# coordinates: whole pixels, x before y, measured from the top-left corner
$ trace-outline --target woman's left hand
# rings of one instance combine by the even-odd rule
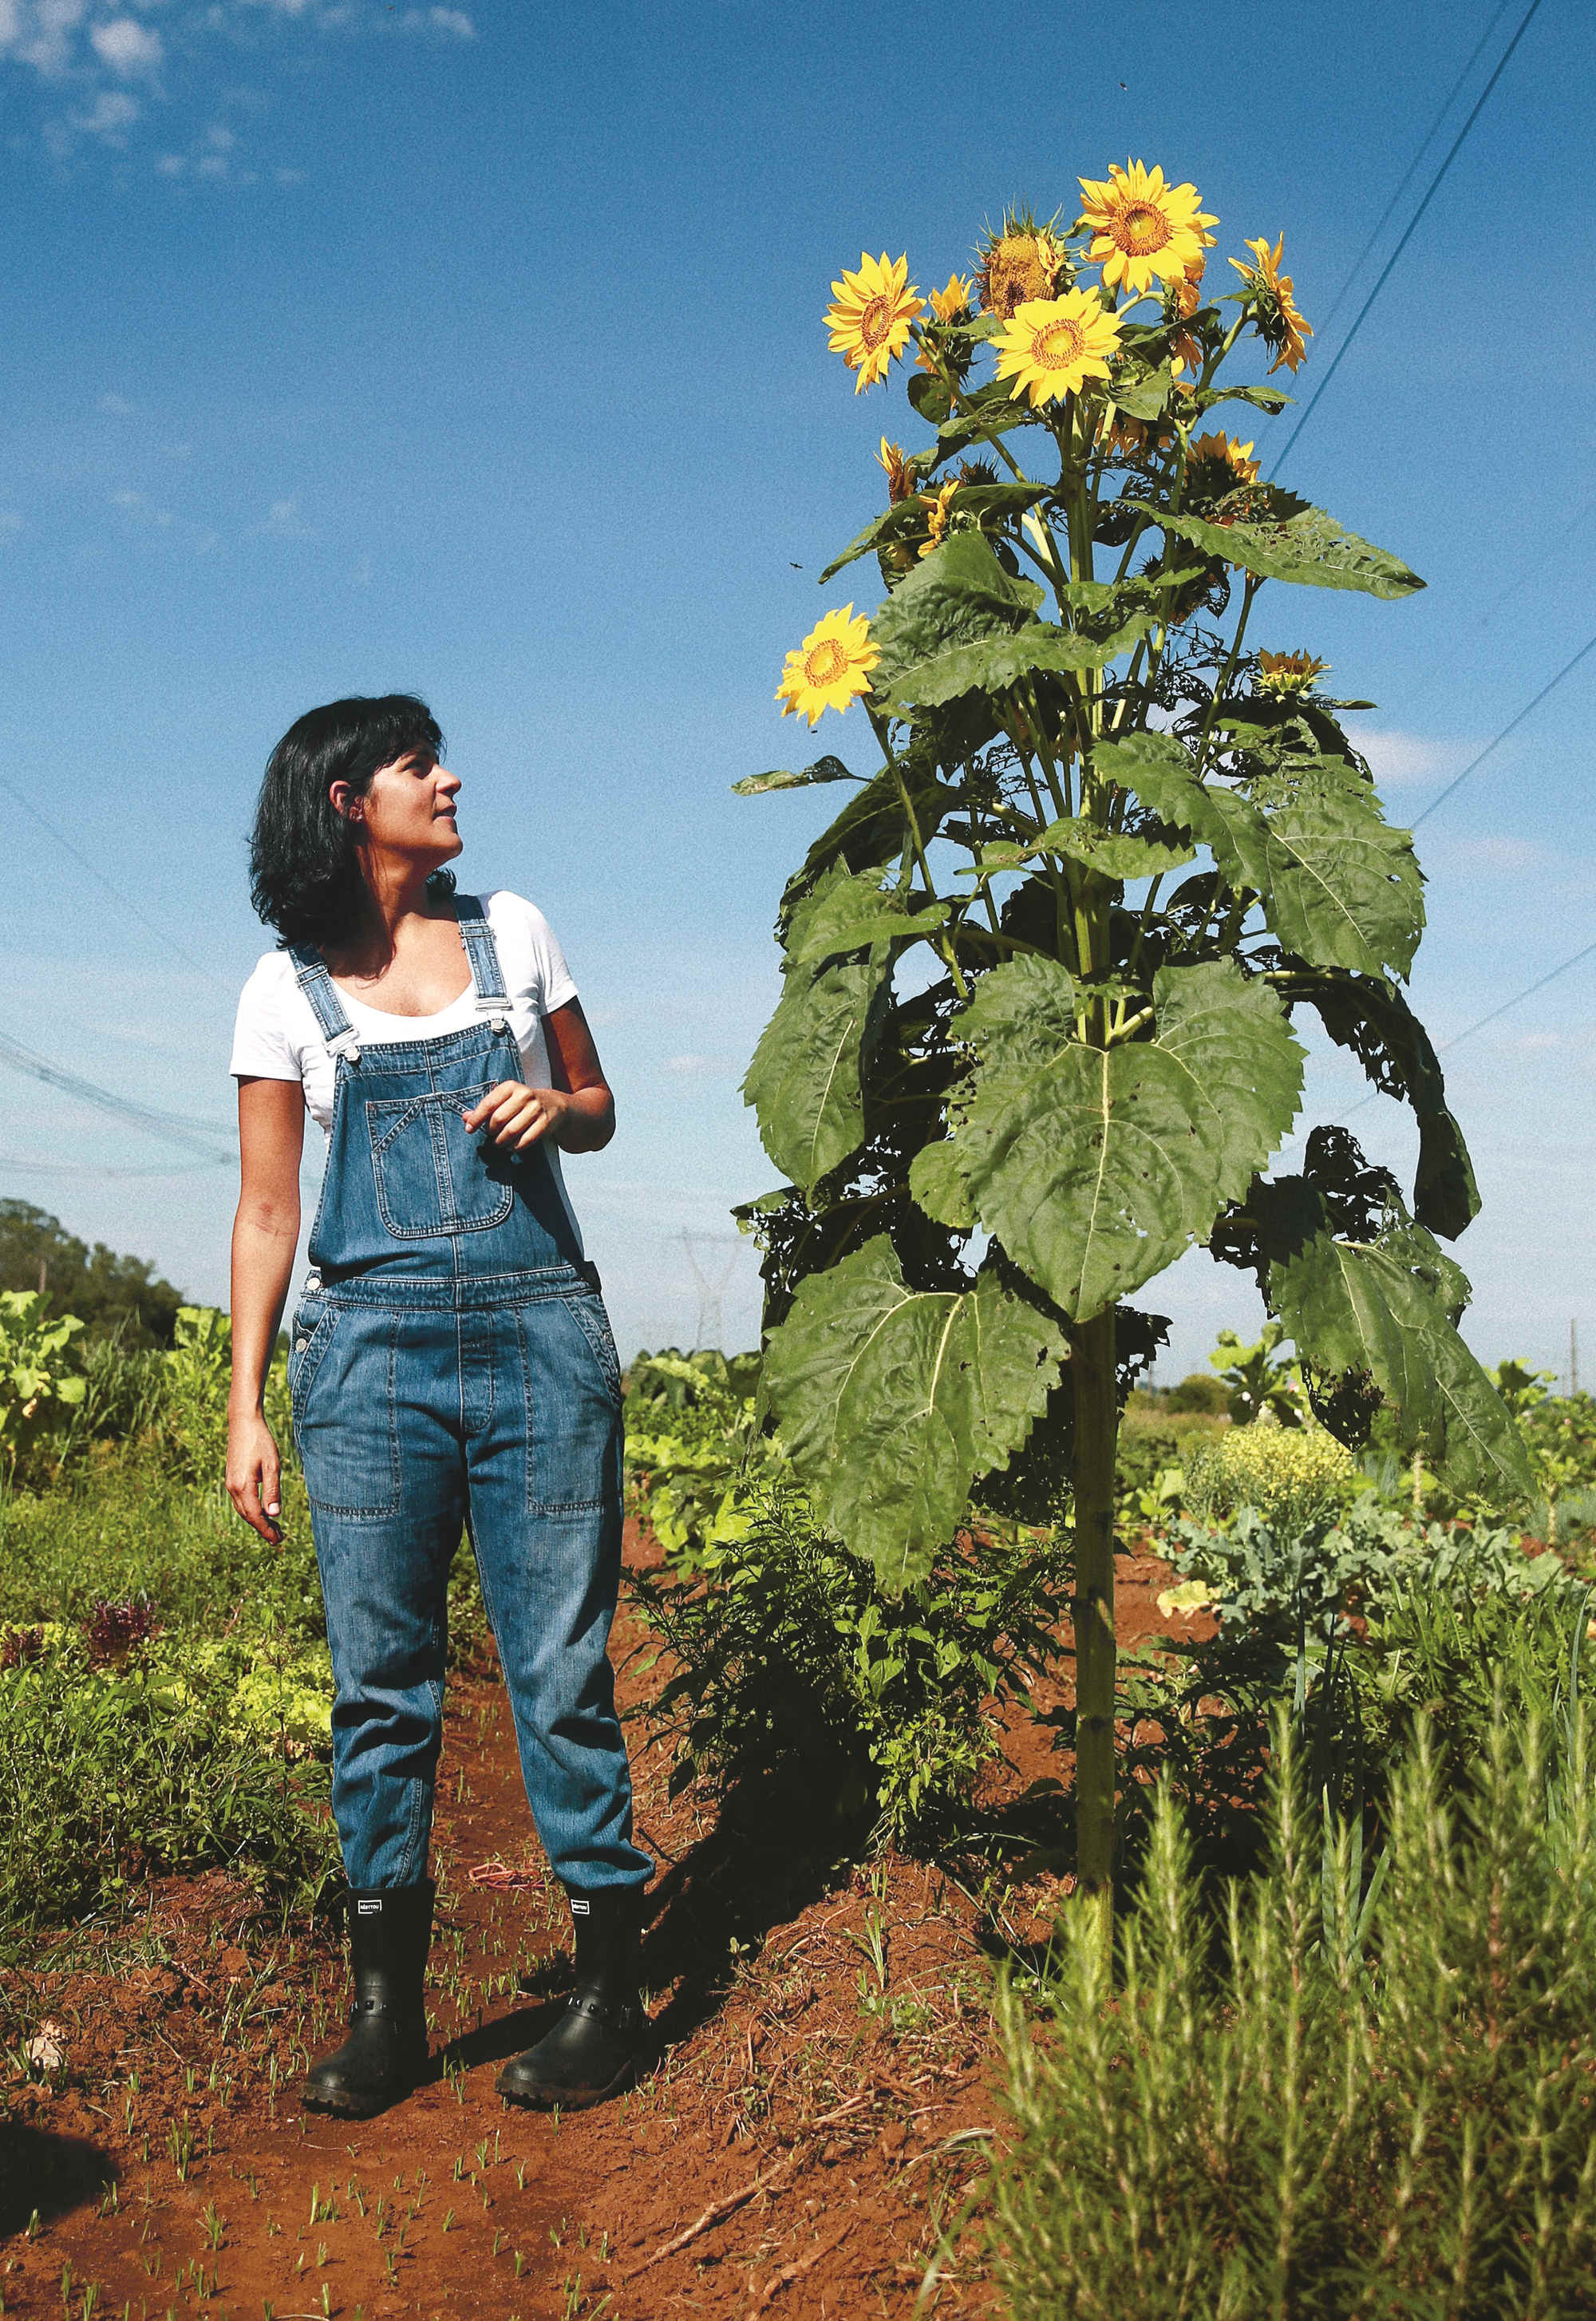
[[[526,1151],[549,1134],[558,1144],[560,1127],[571,1109],[572,1100],[569,1094],[551,1087],[532,1088],[518,1081],[508,1080],[496,1084],[473,1108],[462,1115],[467,1131],[485,1128],[490,1141],[508,1151]]]

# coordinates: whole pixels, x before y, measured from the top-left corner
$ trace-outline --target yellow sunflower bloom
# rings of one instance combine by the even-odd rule
[[[841,353],[848,368],[857,372],[856,393],[884,378],[892,360],[900,356],[909,339],[911,324],[925,308],[913,286],[907,286],[907,256],[890,262],[884,252],[878,260],[863,252],[857,272],[846,271],[832,286],[834,303],[826,312],[830,350]]]
[[[1329,663],[1310,654],[1304,650],[1289,653],[1276,653],[1265,649],[1259,654],[1259,687],[1263,691],[1283,697],[1306,692],[1319,676],[1328,669]]]
[[[1193,185],[1168,186],[1159,167],[1148,172],[1138,160],[1122,169],[1114,164],[1106,181],[1080,180],[1084,198],[1082,223],[1094,231],[1088,259],[1102,264],[1103,284],[1112,290],[1122,286],[1134,295],[1148,290],[1156,280],[1167,285],[1183,282],[1213,239],[1205,230],[1219,221],[1200,210],[1200,197]]]
[[[878,462],[886,475],[890,503],[895,505],[911,496],[915,485],[913,460],[904,453],[901,446],[892,442],[884,435],[880,441]]]
[[[1284,365],[1295,373],[1305,358],[1305,338],[1314,334],[1295,305],[1293,279],[1280,273],[1284,235],[1280,236],[1272,251],[1265,237],[1247,241],[1247,247],[1255,254],[1252,266],[1233,258],[1229,261],[1242,276],[1245,283],[1259,304],[1255,318],[1258,332],[1277,353],[1271,372]]]
[[[1195,466],[1209,462],[1222,472],[1204,479],[1221,489],[1229,489],[1257,480],[1260,464],[1251,458],[1254,442],[1241,444],[1218,430],[1192,441],[1188,456],[1188,477]]]
[[[954,496],[960,487],[960,481],[957,478],[946,483],[937,490],[920,495],[926,505],[929,532],[927,540],[920,548],[919,554],[923,559],[940,544],[946,532],[948,519]]]
[[[930,295],[930,305],[937,321],[946,323],[958,320],[969,311],[974,286],[969,278],[954,272],[942,290],[933,290]]]
[[[980,254],[976,285],[981,309],[1010,321],[1024,301],[1052,298],[1070,278],[1069,252],[1048,228],[1038,228],[1028,217],[1007,216],[1001,233],[990,235]]]
[[[869,673],[880,658],[879,648],[870,642],[867,617],[854,617],[852,604],[826,614],[796,651],[786,655],[782,682],[775,697],[783,703],[783,713],[806,715],[812,730],[826,707],[844,711],[852,700],[869,690]]]
[[[1029,300],[1019,305],[998,342],[998,377],[1012,378],[1011,396],[1028,391],[1033,407],[1079,390],[1088,379],[1109,377],[1109,359],[1120,344],[1118,322],[1102,306],[1095,292],[1077,288],[1056,299]]]

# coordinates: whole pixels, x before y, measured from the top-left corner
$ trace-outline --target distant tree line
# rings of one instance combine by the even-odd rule
[[[20,1199],[0,1199],[0,1289],[41,1291],[56,1315],[75,1314],[84,1322],[88,1336],[117,1336],[129,1347],[168,1347],[173,1343],[177,1313],[186,1301],[184,1293],[156,1274],[148,1261],[116,1252],[101,1242],[90,1247],[42,1209]]]

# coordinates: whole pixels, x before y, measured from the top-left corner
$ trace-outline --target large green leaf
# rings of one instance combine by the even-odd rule
[[[789,969],[871,946],[884,940],[901,945],[936,931],[950,915],[946,903],[924,905],[911,912],[908,899],[897,891],[880,887],[880,869],[870,869],[850,878],[835,878],[794,923],[786,952]]]
[[[975,689],[1000,694],[1029,673],[1100,669],[1145,635],[1154,621],[1151,612],[1138,612],[1107,636],[1100,639],[1036,622],[1015,631],[949,646],[899,676],[892,686],[886,705],[894,712],[939,705]]]
[[[1264,904],[1270,924],[1286,948],[1320,966],[1338,966],[1369,975],[1408,974],[1424,924],[1422,881],[1410,833],[1385,824],[1377,796],[1365,777],[1344,759],[1297,755],[1283,759],[1279,770],[1252,786],[1252,802],[1261,814],[1267,840],[1269,887]]]
[[[733,795],[754,796],[775,790],[811,786],[856,778],[847,766],[837,757],[828,754],[799,771],[775,769],[742,778],[731,786]]]
[[[1024,1441],[1057,1378],[1063,1343],[1054,1325],[987,1277],[968,1292],[918,1292],[906,1286],[890,1241],[883,1234],[801,1287],[790,1314],[767,1343],[762,1377],[787,1451],[823,1520],[875,1567],[884,1588],[894,1592],[922,1574],[966,1515],[972,1482],[980,1475],[1002,1467]]]
[[[1495,1389],[1455,1329],[1449,1313],[1468,1289],[1459,1271],[1422,1227],[1403,1224],[1368,1244],[1338,1241],[1324,1232],[1269,1270],[1269,1303],[1291,1333],[1302,1358],[1329,1376],[1366,1371],[1396,1410],[1403,1442],[1422,1444],[1460,1492],[1483,1485],[1527,1495],[1531,1481],[1525,1448]]]
[[[1044,593],[1038,585],[1012,578],[1004,570],[989,542],[978,532],[955,532],[933,555],[920,560],[880,607],[871,624],[872,640],[881,654],[873,674],[875,689],[884,697],[890,695],[902,678],[954,647],[1005,633],[1034,621]]]
[[[818,969],[788,963],[780,1000],[758,1042],[743,1084],[744,1100],[756,1108],[762,1142],[774,1163],[806,1192],[857,1148],[865,1133],[860,1066],[875,1037],[887,997],[891,947],[883,942],[866,955],[829,961]],[[791,939],[799,947],[838,887],[850,884],[839,868],[831,869],[793,915]]]
[[[1074,1040],[1075,991],[1066,970],[1052,960],[1026,957],[987,974],[957,1026],[981,1058],[973,1096],[957,1131],[957,1160],[983,1225],[1072,1318],[1084,1321],[1166,1266],[1193,1241],[1205,1238],[1221,1205],[1240,1196],[1291,1124],[1301,1096],[1302,1059],[1274,993],[1227,960],[1160,970],[1153,984],[1158,1035],[1102,1052]]]
[[[784,930],[824,873],[839,865],[858,872],[901,858],[910,835],[901,791],[893,769],[885,768],[853,796],[839,815],[812,844],[799,870],[789,879],[782,898],[779,921]],[[911,758],[901,761],[899,769],[912,804],[922,842],[929,842],[948,812],[960,803],[960,794]]]
[[[938,430],[937,462],[1017,427],[1038,421],[1027,397],[1014,398],[1008,379],[991,381],[962,398],[967,406],[950,416],[943,412]],[[932,411],[917,403],[921,417],[932,418]],[[911,383],[911,400],[914,400]]]
[[[1109,398],[1113,407],[1136,421],[1146,423],[1158,418],[1166,409],[1174,386],[1173,372],[1165,364],[1136,381],[1117,381],[1110,390]]]
[[[1168,873],[1194,859],[1194,850],[1166,831],[1113,832],[1088,821],[1066,818],[1048,824],[1036,842],[1037,850],[1060,852],[1115,880],[1133,880]]]
[[[1444,1073],[1429,1037],[1398,989],[1387,979],[1328,972],[1304,973],[1289,969],[1278,980],[1287,1000],[1305,999],[1316,1008],[1330,1038],[1356,1055],[1375,1088],[1410,1103],[1419,1133],[1419,1151],[1414,1186],[1414,1211],[1419,1224],[1451,1240],[1458,1237],[1479,1211],[1480,1200],[1463,1132],[1446,1106]]]
[[[1356,768],[1342,758],[1290,755],[1280,760],[1280,770],[1254,783],[1252,795],[1196,780],[1186,749],[1170,735],[1147,733],[1097,746],[1093,763],[1098,775],[1133,791],[1154,813],[1209,847],[1228,881],[1257,892],[1267,922],[1286,949],[1316,966],[1339,967],[1371,976],[1408,973],[1423,924],[1422,884],[1410,833],[1385,824],[1376,794]]]
[[[918,536],[925,531],[927,510],[924,499],[916,492],[874,518],[820,575],[821,586],[863,555],[902,538]],[[1048,486],[997,482],[991,485],[972,484],[961,487],[952,506],[983,523],[998,522],[1033,505],[1047,496]]]
[[[1346,531],[1328,514],[1283,492],[1261,493],[1266,505],[1254,520],[1220,523],[1185,514],[1174,514],[1147,502],[1124,497],[1116,505],[1148,516],[1156,525],[1197,547],[1207,556],[1243,569],[1258,578],[1365,592],[1387,600],[1405,597],[1427,585],[1399,559]]]

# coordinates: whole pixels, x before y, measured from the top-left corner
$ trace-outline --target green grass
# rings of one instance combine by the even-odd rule
[[[1159,1800],[1141,1891],[1110,1961],[1100,1906],[1084,1898],[1066,1908],[1038,2022],[1008,1984],[998,2008],[1011,2118],[994,2173],[996,2271],[1014,2321],[1570,2321],[1596,2310],[1596,1788],[1582,1723],[1528,1730],[1498,1708],[1475,1757],[1448,1776],[1422,1734],[1391,1786],[1383,1871],[1370,1883],[1347,1835],[1326,1847],[1323,1824],[1276,1760],[1266,1866],[1214,1908],[1170,1795]]]

